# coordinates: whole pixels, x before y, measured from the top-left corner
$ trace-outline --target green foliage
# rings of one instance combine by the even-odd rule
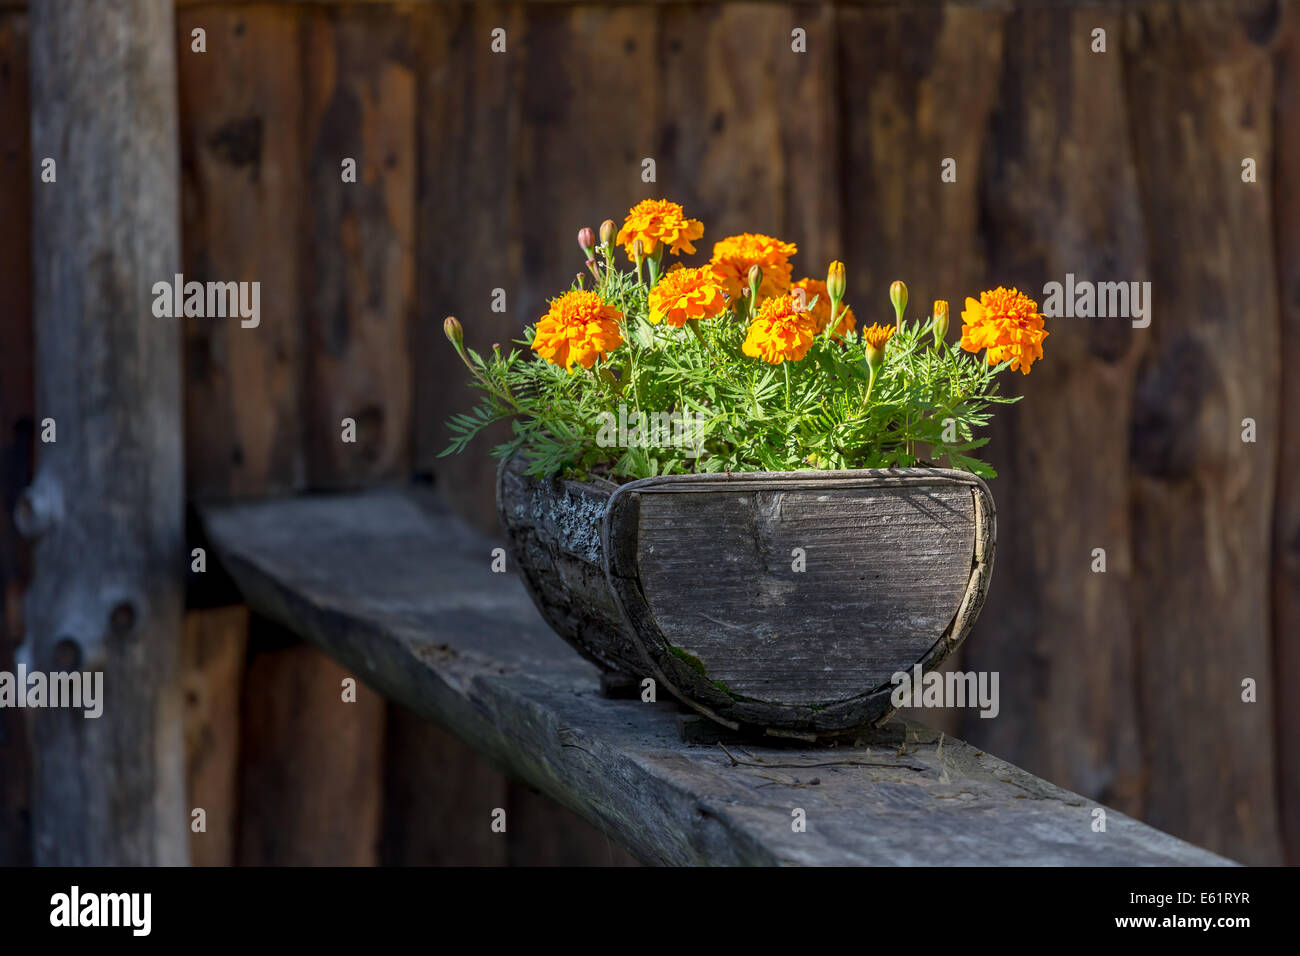
[[[483,398],[478,406],[449,420],[452,443],[442,454],[460,453],[488,424],[511,419],[514,436],[491,452],[501,458],[522,448],[532,475],[607,476],[620,481],[665,474],[904,467],[925,464],[944,465],[993,478],[994,470],[972,454],[988,441],[975,432],[990,421],[990,405],[1016,401],[995,395],[995,377],[1006,365],[994,367],[950,344],[934,345],[931,320],[904,323],[887,344],[885,362],[868,394],[869,374],[863,343],[855,331],[841,342],[819,337],[803,360],[774,366],[741,353],[747,323],[730,309],[717,319],[698,322],[700,333],[647,322],[647,290],[632,273],[611,272],[602,296],[625,314],[624,344],[588,370],[575,365],[571,374],[529,352],[534,328],[527,328],[519,350],[485,359],[469,348],[463,353]],[[664,447],[639,447],[634,433],[628,447],[605,447],[611,420],[618,421],[621,404],[630,422],[635,413],[694,413],[701,428],[692,441]]]

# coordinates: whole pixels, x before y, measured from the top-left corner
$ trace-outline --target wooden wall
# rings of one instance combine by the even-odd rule
[[[195,499],[281,494],[428,477],[475,524],[493,529],[492,462],[480,453],[439,461],[445,415],[467,403],[460,369],[441,336],[441,316],[459,314],[474,346],[506,343],[581,266],[573,234],[651,195],[676,198],[707,225],[704,244],[741,230],[769,232],[800,244],[795,267],[819,276],[832,256],[844,258],[857,314],[886,318],[889,280],[908,280],[915,310],[1001,283],[1035,291],[1070,272],[1097,280],[1151,280],[1154,322],[1143,330],[1118,320],[1058,319],[1033,375],[1008,383],[1026,399],[1000,415],[988,453],[999,470],[1000,549],[990,600],[958,666],[1001,672],[1001,716],[946,715],[946,727],[1027,769],[1241,861],[1300,861],[1300,707],[1283,680],[1300,668],[1300,200],[1291,186],[1300,175],[1300,1],[1164,2],[1109,5],[916,3],[502,4],[182,4],[178,13],[185,276],[262,282],[262,326],[190,319],[185,344],[188,480]],[[601,836],[498,775],[448,736],[363,691],[357,705],[339,705],[337,665],[215,598],[191,613],[186,645],[192,791],[209,807],[209,833],[193,849],[198,862],[608,862],[626,859]],[[20,630],[21,556],[7,514],[31,460],[30,265],[21,229],[0,237],[0,440],[6,513],[0,520],[0,570],[5,580],[0,669]],[[24,12],[0,9],[0,215],[22,226],[29,210]],[[0,859],[22,858],[24,750],[13,713],[0,712]],[[512,807],[510,840],[493,840],[482,823],[494,806]],[[357,421],[357,444],[338,441],[341,418]],[[358,183],[340,183],[342,158],[357,159]],[[1241,182],[1242,158],[1258,160],[1258,183]],[[190,52],[190,30],[207,30],[207,53]],[[806,30],[808,54],[790,51],[794,28]],[[944,158],[957,159],[957,182],[940,182]],[[1257,421],[1258,442],[1239,440],[1245,417]],[[1241,701],[1242,679],[1258,682],[1258,702]],[[507,53],[490,51],[494,28],[506,29]],[[1092,573],[1093,548],[1106,549],[1107,573]],[[506,289],[507,312],[489,310],[493,289]],[[645,157],[656,160],[658,182],[640,181]],[[1107,30],[1107,53],[1089,50],[1097,27]]]

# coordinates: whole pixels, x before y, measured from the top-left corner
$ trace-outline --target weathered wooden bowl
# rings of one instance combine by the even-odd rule
[[[919,664],[925,672],[937,666],[965,639],[985,599],[995,547],[995,509],[986,484],[967,472],[931,468],[660,477],[620,484],[528,479],[515,458],[502,464],[497,501],[514,557],[541,612],[557,632],[597,665],[638,678],[650,676],[691,707],[727,726],[781,736],[825,737],[849,733],[893,714],[891,676]]]

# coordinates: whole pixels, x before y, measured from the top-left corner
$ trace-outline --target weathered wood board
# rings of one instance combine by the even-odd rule
[[[792,277],[824,278],[829,259],[843,257],[842,225],[847,220],[844,197],[825,185],[839,180],[841,125],[835,118],[836,80],[839,65],[835,38],[840,12],[832,6],[753,3],[665,4],[658,13],[659,55],[654,66],[663,79],[655,115],[661,131],[654,149],[641,155],[657,158],[658,187],[652,195],[672,197],[705,224],[701,258],[707,258],[716,241],[743,232],[766,233],[797,244]],[[792,30],[802,29],[806,54],[793,49]]]
[[[680,741],[675,704],[609,700],[599,695],[596,669],[564,645],[542,622],[517,578],[490,571],[492,541],[466,529],[428,496],[382,492],[207,507],[204,518],[212,541],[251,605],[309,638],[379,690],[451,729],[491,758],[600,826],[643,861],[679,864],[898,864],[1219,865],[1228,861],[1111,811],[1106,833],[1092,832],[1092,803],[952,738],[945,739],[916,724],[892,723],[849,745],[827,748],[770,745],[692,746]],[[804,809],[809,824],[803,833],[790,826],[794,809]]]
[[[1282,675],[1300,674],[1300,482],[1294,479],[1300,472],[1300,190],[1293,187],[1275,189],[1278,283],[1282,349],[1278,437],[1277,499],[1273,521],[1273,636],[1277,671]],[[1291,3],[1279,45],[1281,52],[1277,77],[1275,172],[1277,182],[1293,184],[1300,180],[1300,4]],[[1277,717],[1280,824],[1289,862],[1300,861],[1300,695],[1284,692],[1277,696]]]
[[[308,204],[301,34],[305,10],[287,7],[225,8],[201,7],[177,12],[183,257],[183,271],[188,281],[258,281],[260,309],[257,325],[245,327],[241,318],[180,320],[184,337],[186,492],[195,498],[245,496],[297,491],[305,484],[303,382],[305,365],[301,289],[316,284],[301,277],[304,211]],[[194,53],[190,48],[191,30],[205,29],[209,53]]]
[[[306,358],[302,400],[308,486],[315,488],[353,487],[408,476],[410,469],[412,371],[410,333],[415,284],[416,164],[416,85],[406,41],[409,22],[396,12],[384,17],[367,16],[360,11],[317,11],[306,19],[303,60],[305,122],[306,196],[302,208],[305,230],[301,274],[311,278],[300,290]],[[355,181],[344,181],[343,163],[355,162]],[[344,438],[344,421],[352,423],[355,432]]]
[[[1128,813],[1141,814],[1143,791],[1153,783],[1144,772],[1144,749],[1160,746],[1158,735],[1147,740],[1139,707],[1133,607],[1156,582],[1135,580],[1131,516],[1130,432],[1136,370],[1150,332],[1121,319],[1099,321],[1051,319],[1047,359],[1028,376],[1004,376],[1003,390],[1024,400],[998,413],[990,428],[989,460],[1000,473],[994,484],[1005,534],[982,620],[963,649],[963,668],[1001,671],[1004,687],[1015,681],[1026,693],[1007,696],[997,721],[966,714],[955,732],[969,740]],[[1102,279],[1149,280],[1148,245],[1125,105],[1125,64],[1119,56],[1091,52],[1091,30],[1104,29],[1116,49],[1125,30],[1119,8],[1019,5],[1001,23],[1004,53],[996,100],[982,172],[991,201],[981,213],[985,229],[1008,240],[987,243],[986,277],[1036,293],[1047,280],[1063,281],[1067,273]],[[1093,572],[1095,547],[1105,550],[1106,571]]]
[[[0,233],[0,377],[0,496],[6,503],[15,501],[32,476],[34,385],[32,375],[33,332],[31,310],[32,280],[31,255],[31,195],[25,185],[31,181],[30,114],[28,75],[27,18],[24,12],[0,12],[0,160],[0,174],[7,186],[0,190],[0,221],[7,225]],[[0,710],[0,866],[26,865],[31,862],[29,785],[31,760],[23,710],[7,708]],[[23,635],[22,595],[27,576],[27,551],[13,523],[9,508],[0,509],[0,671],[14,671],[14,654]]]
[[[248,608],[239,605],[189,611],[185,618],[185,632],[181,647],[181,682],[184,704],[187,807],[203,809],[205,826],[200,832],[191,829],[189,844],[191,866],[229,866],[236,862],[239,800],[240,716],[249,617]]]
[[[697,710],[732,727],[746,726],[768,733],[825,736],[850,732],[892,714],[890,675],[920,665],[927,671],[939,665],[964,639],[977,616],[988,586],[996,537],[994,504],[985,484],[968,473],[925,468],[866,471],[669,476],[628,483],[613,494],[602,531],[608,580],[631,631],[657,678]]]
[[[848,301],[862,317],[885,305],[889,283],[898,278],[908,283],[912,303],[908,316],[928,315],[933,299],[950,299],[957,309],[964,295],[989,286],[984,250],[992,245],[981,232],[981,217],[1006,200],[1002,194],[986,201],[981,194],[990,117],[996,113],[1004,43],[1001,25],[1008,12],[1001,4],[916,3],[912,4],[840,4],[836,10],[835,41],[838,47],[838,81],[843,161],[838,186],[842,193]],[[943,162],[954,161],[955,179],[942,180]]]
[[[379,862],[383,866],[507,865],[509,841],[486,827],[467,825],[481,818],[485,804],[493,808],[507,806],[509,783],[502,774],[443,727],[422,718],[401,705],[389,703],[385,728],[382,827]]]
[[[622,485],[528,478],[517,455],[499,469],[498,506],[511,550],[537,607],[552,628],[592,661],[637,683],[650,675],[684,701],[730,727],[819,736],[849,731],[890,714],[891,676],[921,663],[927,670],[940,664],[965,638],[987,591],[995,540],[995,508],[985,484],[968,474],[940,469],[662,477]]]
[[[513,559],[521,566],[522,578],[540,613],[550,626],[581,653],[603,669],[635,676],[647,672],[647,662],[627,631],[604,573],[600,531],[605,508],[616,485],[533,479],[523,473],[519,457],[502,462],[498,476],[497,506]]]
[[[1276,710],[1243,699],[1243,680],[1252,679],[1257,702],[1272,702],[1292,691],[1275,655],[1270,567],[1279,445],[1277,427],[1282,352],[1271,196],[1294,186],[1272,181],[1274,68],[1269,47],[1278,22],[1276,5],[1148,4],[1127,11],[1124,48],[1129,120],[1144,211],[1152,288],[1160,295],[1137,376],[1129,435],[1134,582],[1141,599],[1133,601],[1138,712],[1141,716],[1146,778],[1144,816],[1217,848],[1231,847],[1253,864],[1280,863]],[[1242,182],[1243,156],[1257,159],[1257,183]],[[1257,441],[1242,441],[1246,418],[1257,423]]]
[[[496,463],[485,451],[511,435],[508,424],[500,425],[477,442],[479,453],[437,458],[450,441],[445,423],[452,410],[468,409],[467,372],[443,335],[441,324],[447,313],[459,316],[466,326],[466,344],[487,355],[495,341],[507,349],[541,302],[525,299],[522,207],[517,182],[555,167],[527,150],[521,138],[522,88],[561,74],[552,64],[537,64],[534,76],[525,75],[525,8],[523,4],[443,3],[419,8],[412,15],[413,44],[418,54],[418,198],[416,250],[417,316],[409,335],[415,372],[412,378],[412,452],[416,470],[433,475],[446,499],[484,531],[496,528],[495,483]],[[488,39],[497,27],[506,31],[515,52],[507,55],[494,54]],[[495,289],[506,290],[506,312],[493,311]],[[561,272],[547,284],[548,294],[570,280]],[[549,238],[556,245],[571,243],[567,228]],[[583,267],[577,254],[573,272]],[[553,201],[555,187],[545,192]]]
[[[187,278],[260,281],[261,321],[247,328],[235,320],[191,319],[185,322],[187,488],[197,499],[272,494],[312,487],[338,487],[405,476],[409,467],[411,366],[407,335],[414,282],[414,80],[404,40],[407,22],[393,11],[218,5],[183,10],[177,24],[181,113],[182,213]],[[241,756],[244,766],[208,761],[209,827],[198,861],[361,863],[375,861],[379,819],[384,706],[373,700],[340,714],[337,666],[314,649],[267,639],[264,627],[248,643],[252,667],[239,666],[234,705],[218,712],[231,726],[209,728],[216,737],[238,741],[241,702],[246,720],[260,720]],[[206,29],[209,54],[191,51],[190,30]],[[235,818],[228,834],[239,846],[216,847],[223,821]],[[285,709],[274,702],[287,685],[296,689],[296,705]],[[356,161],[356,182],[343,182],[343,159]],[[335,811],[350,804],[360,807],[341,828]],[[341,441],[344,418],[354,421],[356,442]],[[232,775],[223,785],[211,776],[220,767]]]
[[[343,701],[343,680],[358,676],[274,623],[254,615],[250,630],[249,657],[241,719],[240,818],[236,861],[241,865],[309,866],[374,865],[378,862],[383,774],[385,701],[364,685],[357,685],[355,701]]]
[[[25,602],[27,655],[31,671],[102,671],[104,714],[92,720],[69,708],[41,708],[27,714],[33,742],[32,833],[35,863],[46,865],[180,865],[188,861],[178,652],[181,639],[185,558],[180,335],[178,322],[154,316],[151,283],[180,269],[175,26],[170,0],[97,5],[54,0],[33,5],[30,16],[31,148],[34,156],[57,158],[57,184],[32,190],[33,313],[36,338],[36,415],[57,427],[56,441],[41,441],[34,482],[17,505],[18,525],[34,541],[32,580]]]
[[[969,485],[886,489],[745,487],[689,494],[638,493],[637,568],[646,603],[663,635],[676,647],[702,661],[718,661],[723,667],[707,674],[742,696],[793,704],[846,698],[888,682],[892,673],[909,668],[934,645],[954,617],[969,583],[975,539],[975,514]]]

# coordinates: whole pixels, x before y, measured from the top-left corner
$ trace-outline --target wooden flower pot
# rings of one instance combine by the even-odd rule
[[[928,468],[826,472],[820,471],[650,478],[621,485],[527,478],[517,458],[504,462],[498,476],[498,505],[514,558],[541,613],[557,632],[597,665],[638,679],[649,676],[685,703],[727,727],[797,737],[828,737],[851,732],[892,715],[892,674],[937,667],[965,638],[984,603],[995,547],[995,507],[985,482],[966,472]]]

